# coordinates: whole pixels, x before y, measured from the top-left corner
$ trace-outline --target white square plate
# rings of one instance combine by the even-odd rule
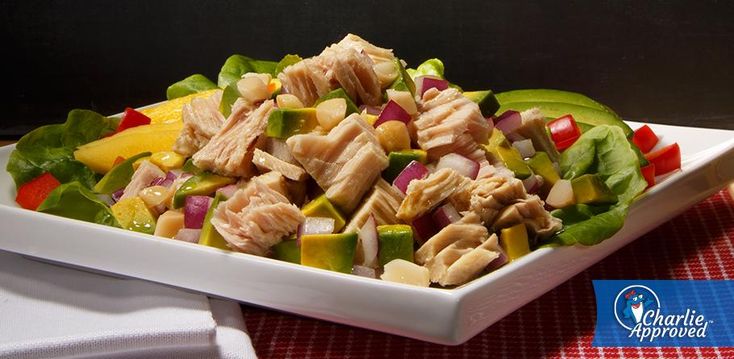
[[[734,179],[734,131],[655,125],[650,125],[667,143],[678,142],[682,152],[682,170],[669,175],[635,202],[622,230],[599,245],[588,247],[579,246],[540,249],[472,282],[455,289],[420,288],[338,273],[167,239],[21,209],[14,203],[15,191],[12,179],[4,169],[13,146],[0,147],[0,228],[3,228],[0,249],[70,265],[153,281],[269,308],[442,344],[454,345],[463,343],[495,322],[713,193]],[[634,129],[641,124],[629,123]]]

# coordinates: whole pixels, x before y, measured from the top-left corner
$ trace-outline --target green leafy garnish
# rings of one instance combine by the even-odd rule
[[[98,199],[95,194],[79,182],[74,181],[69,183],[63,184],[50,193],[43,203],[38,207],[37,211],[74,219],[116,227],[120,227],[107,204]]]
[[[608,206],[576,205],[553,211],[554,216],[563,219],[564,230],[553,238],[567,245],[578,243],[585,245],[597,244],[610,237],[622,227],[630,205],[635,198],[646,189],[647,184],[640,171],[639,162],[636,154],[621,128],[609,125],[599,125],[585,132],[576,142],[561,155],[560,166],[564,179],[573,179],[582,175],[596,173],[618,198],[618,203]]]
[[[245,74],[249,72],[270,74],[274,76],[276,73],[276,68],[278,63],[271,61],[256,60],[242,55],[231,55],[225,62],[220,71],[218,78],[218,86],[221,88],[225,88],[234,82],[238,81]]]
[[[6,169],[14,179],[17,187],[45,172],[49,172],[62,183],[77,181],[84,186],[91,188],[97,182],[95,173],[85,165],[74,159],[73,151],[79,146],[94,141],[107,134],[114,132],[119,120],[112,118],[108,118],[89,110],[72,110],[69,114],[65,123],[42,126],[32,131],[21,138],[10,156]]]
[[[204,91],[218,88],[216,84],[201,74],[194,74],[169,86],[166,92],[167,99],[170,100],[177,98]]]

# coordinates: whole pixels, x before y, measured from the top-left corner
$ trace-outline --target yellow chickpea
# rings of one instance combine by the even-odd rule
[[[376,128],[377,137],[381,145],[386,152],[392,152],[406,150],[410,149],[410,137],[407,126],[402,121],[388,121],[381,124]]]

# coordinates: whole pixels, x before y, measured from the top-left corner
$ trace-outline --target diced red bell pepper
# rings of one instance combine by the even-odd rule
[[[124,112],[120,123],[117,128],[116,133],[123,131],[126,129],[143,125],[147,125],[151,123],[151,119],[145,115],[131,108],[126,108]]]
[[[558,118],[548,123],[547,125],[550,130],[552,140],[553,140],[558,150],[561,151],[569,147],[581,136],[581,132],[575,120],[572,115],[569,114]]]
[[[634,132],[632,139],[633,143],[644,153],[648,153],[659,141],[658,137],[656,135],[648,125],[644,125],[636,130]]]
[[[27,209],[36,210],[52,191],[61,184],[51,173],[45,172],[39,176],[20,186],[17,191],[16,202],[22,207]]]
[[[679,145],[676,143],[666,146],[656,151],[645,154],[645,158],[651,163],[655,165],[655,175],[658,176],[671,172],[680,168],[681,166],[681,155]]]
[[[641,167],[641,172],[648,184],[647,188],[649,188],[655,185],[655,168],[656,168],[654,163],[649,163],[647,166]]]

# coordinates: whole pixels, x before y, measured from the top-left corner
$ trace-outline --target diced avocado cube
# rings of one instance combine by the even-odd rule
[[[122,228],[138,232],[149,234],[154,234],[156,222],[155,218],[141,198],[136,196],[123,199],[111,206],[111,212]]]
[[[535,174],[540,175],[543,179],[543,185],[541,189],[546,194],[559,179],[560,181],[560,176],[546,152],[539,151],[532,157],[525,161]]]
[[[327,100],[337,98],[341,98],[345,99],[347,106],[345,114],[345,117],[353,113],[360,113],[359,109],[342,87],[337,89],[333,90],[320,98],[314,103],[313,107],[315,107],[319,104]]]
[[[350,232],[351,233],[327,234],[305,235],[301,236],[301,264],[308,266],[340,272],[345,273],[351,273],[358,237],[356,233]]]
[[[227,200],[222,193],[217,193],[214,198],[205,216],[198,244],[204,245],[226,250],[230,250],[230,249],[225,240],[212,224],[211,221],[214,211],[221,201]]]
[[[576,203],[583,204],[609,204],[617,202],[617,197],[601,179],[597,174],[585,174],[572,180],[571,183],[576,201]]]
[[[197,174],[204,172],[203,170],[199,168],[193,163],[193,158],[188,158],[181,169],[184,173],[188,173],[196,175]]]
[[[179,189],[175,192],[173,202],[174,209],[184,206],[186,196],[201,195],[209,195],[215,192],[219,188],[235,182],[235,178],[216,175],[209,172],[202,172],[191,177],[183,183]]]
[[[382,172],[382,176],[387,182],[391,183],[410,162],[414,160],[425,164],[427,160],[427,155],[426,151],[422,150],[410,149],[412,150],[407,150],[394,152],[390,152],[388,156],[388,167]]]
[[[125,160],[110,169],[93,188],[94,192],[104,194],[109,194],[127,186],[131,179],[134,172],[133,163],[139,159],[150,156],[152,152],[143,152]]]
[[[285,139],[297,134],[306,133],[314,129],[318,123],[316,115],[316,108],[284,109],[276,109],[272,111],[269,117],[265,135],[269,137]]]
[[[511,227],[502,229],[500,236],[500,244],[510,260],[514,260],[523,256],[530,252],[527,231],[525,224],[521,223]]]
[[[391,261],[395,259],[402,259],[408,261],[413,262],[413,238],[412,227],[409,225],[396,224],[398,225],[382,225],[377,227],[379,243],[379,254],[378,256],[380,265],[383,266]]]
[[[494,158],[503,162],[507,168],[514,172],[515,176],[520,179],[524,179],[532,175],[532,172],[528,166],[524,161],[518,150],[509,144],[504,135],[499,129],[494,128],[487,144],[483,145],[484,149],[491,154]]]
[[[324,193],[302,207],[301,212],[307,217],[316,217],[333,218],[335,222],[334,225],[334,232],[338,232],[345,226],[346,222],[344,217],[341,213],[328,199]]]
[[[274,258],[280,260],[289,262],[297,264],[301,264],[301,249],[298,245],[297,240],[285,240],[272,247],[273,249],[273,254]]]
[[[500,105],[494,94],[491,90],[486,90],[484,91],[471,91],[463,92],[463,95],[479,105],[480,110],[483,116],[488,117],[494,115],[500,107]]]

